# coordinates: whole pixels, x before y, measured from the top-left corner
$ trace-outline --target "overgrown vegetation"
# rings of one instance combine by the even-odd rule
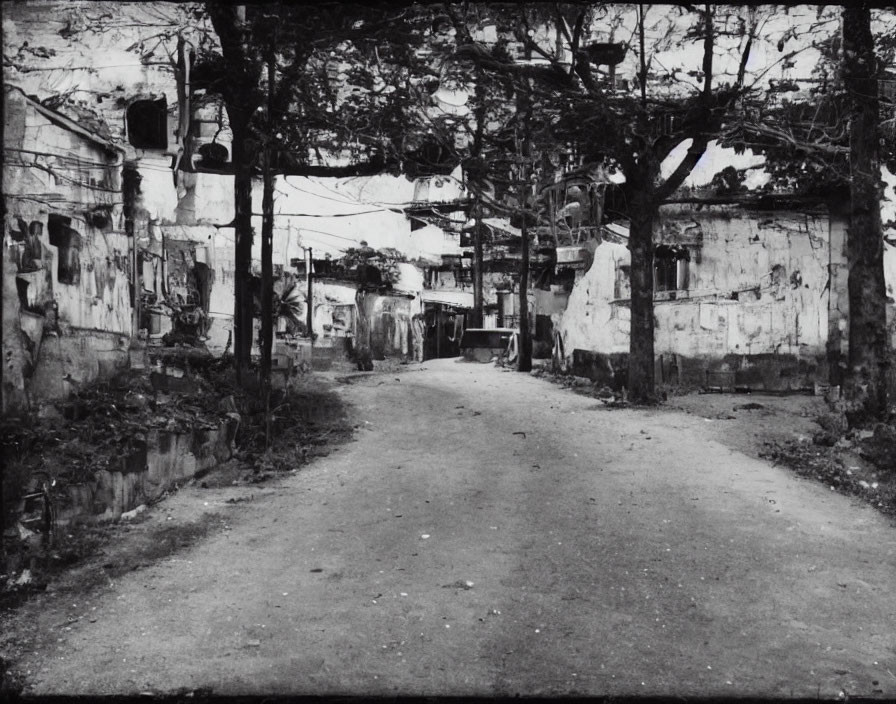
[[[296,469],[350,436],[352,428],[345,405],[319,380],[294,376],[287,388],[272,390],[269,401],[259,390],[238,385],[231,359],[215,359],[190,348],[171,348],[153,354],[155,366],[129,370],[108,381],[82,387],[69,398],[26,418],[4,419],[0,428],[2,448],[5,537],[1,575],[5,596],[14,600],[40,589],[56,569],[78,564],[86,555],[94,554],[106,528],[94,525],[58,525],[56,518],[67,506],[69,487],[94,483],[98,472],[139,470],[145,462],[148,436],[154,431],[175,433],[214,429],[239,418],[234,444],[235,482],[260,482],[277,472]],[[14,583],[25,568],[33,572],[31,581],[18,585]],[[182,376],[170,377],[159,371],[166,366],[181,370]],[[95,505],[95,514],[107,508]]]

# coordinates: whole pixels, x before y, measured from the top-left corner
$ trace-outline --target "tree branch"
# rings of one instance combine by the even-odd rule
[[[712,6],[706,3],[704,16],[705,24],[703,67],[704,79],[702,92],[703,102],[707,104],[711,101],[712,91],[713,65],[714,51],[714,34]]]
[[[684,181],[694,168],[707,149],[709,138],[705,135],[695,136],[685,156],[673,172],[655,191],[655,202],[660,203],[664,201],[681,186]]]
[[[749,8],[750,20],[750,27],[748,31],[748,36],[746,44],[739,63],[736,86],[739,90],[743,87],[747,65],[751,51],[753,41],[757,28],[756,13],[755,8]]]
[[[559,69],[554,65],[547,67],[534,66],[525,64],[508,63],[495,58],[480,46],[475,44],[466,44],[458,47],[454,55],[456,59],[468,60],[483,68],[508,76],[520,78],[532,78],[550,83],[561,89],[575,87],[574,83],[566,72]]]

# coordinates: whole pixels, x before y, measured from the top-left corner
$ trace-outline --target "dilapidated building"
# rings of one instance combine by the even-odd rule
[[[780,391],[810,389],[819,384],[839,385],[848,350],[847,214],[826,200],[754,193],[723,201],[698,192],[662,207],[655,236],[654,289],[656,376],[659,383],[674,387],[767,390]],[[564,311],[554,315],[561,357],[576,374],[592,377],[610,385],[624,384],[629,343],[629,256],[625,223],[604,227],[590,266],[582,263]],[[896,280],[896,246],[885,244],[889,304],[888,325],[896,340],[896,320],[893,291]]]
[[[7,209],[3,264],[3,413],[27,407],[29,396],[51,398],[64,396],[79,385],[126,363],[131,337],[135,330],[133,291],[136,253],[124,212],[122,176],[123,151],[104,136],[44,105],[12,86],[4,87],[4,149],[3,182]]]
[[[4,13],[4,38],[10,49],[3,70],[7,85],[4,184],[8,207],[4,231],[8,276],[4,275],[4,410],[39,405],[126,362],[131,345],[186,342],[203,346],[216,355],[227,349],[232,331],[234,287],[233,167],[230,158],[230,132],[224,107],[191,81],[191,57],[200,39],[180,31],[168,58],[141,43],[146,28],[169,21],[170,7],[150,3],[100,4],[48,0],[17,5]],[[273,267],[278,280],[303,279],[293,290],[303,321],[309,308],[306,257],[312,260],[311,324],[300,333],[313,338],[318,351],[346,349],[345,339],[361,336],[380,354],[402,354],[405,347],[394,323],[424,310],[422,269],[460,255],[459,235],[440,226],[451,219],[462,221],[463,186],[448,172],[438,179],[383,176],[338,179],[277,175]],[[395,251],[401,276],[380,285],[332,276],[328,266],[365,242],[377,252]],[[253,188],[254,231],[260,232],[261,180]],[[253,274],[260,274],[260,242],[255,238]],[[53,338],[53,360],[46,336]],[[408,204],[418,217],[408,217]]]

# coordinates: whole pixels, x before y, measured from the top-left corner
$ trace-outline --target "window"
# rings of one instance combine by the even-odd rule
[[[618,300],[629,299],[631,296],[631,266],[627,264],[618,264],[616,268],[616,275],[614,283],[614,299]]]
[[[71,228],[71,219],[57,214],[48,214],[48,233],[50,245],[58,247],[57,266],[57,279],[61,284],[77,285],[80,280],[80,261],[79,254],[81,246],[81,238],[78,232]]]
[[[879,79],[879,95],[882,101],[887,102],[892,102],[896,101],[896,78],[888,77],[883,79]]]
[[[687,289],[688,281],[688,264],[690,257],[687,248],[664,245],[658,245],[654,253],[654,288],[655,292],[683,290]]]
[[[158,100],[138,100],[132,103],[127,109],[126,117],[128,138],[131,145],[141,149],[167,149],[168,145],[167,124],[167,102],[164,97]]]

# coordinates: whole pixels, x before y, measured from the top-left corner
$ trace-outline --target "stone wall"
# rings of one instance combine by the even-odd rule
[[[90,482],[70,486],[57,509],[56,522],[63,525],[74,520],[105,520],[116,519],[140,505],[151,503],[162,496],[165,492],[224,461],[232,456],[233,443],[240,417],[233,413],[233,417],[214,430],[196,430],[181,433],[155,430],[148,432],[144,448],[122,459],[120,471],[98,470]]]

